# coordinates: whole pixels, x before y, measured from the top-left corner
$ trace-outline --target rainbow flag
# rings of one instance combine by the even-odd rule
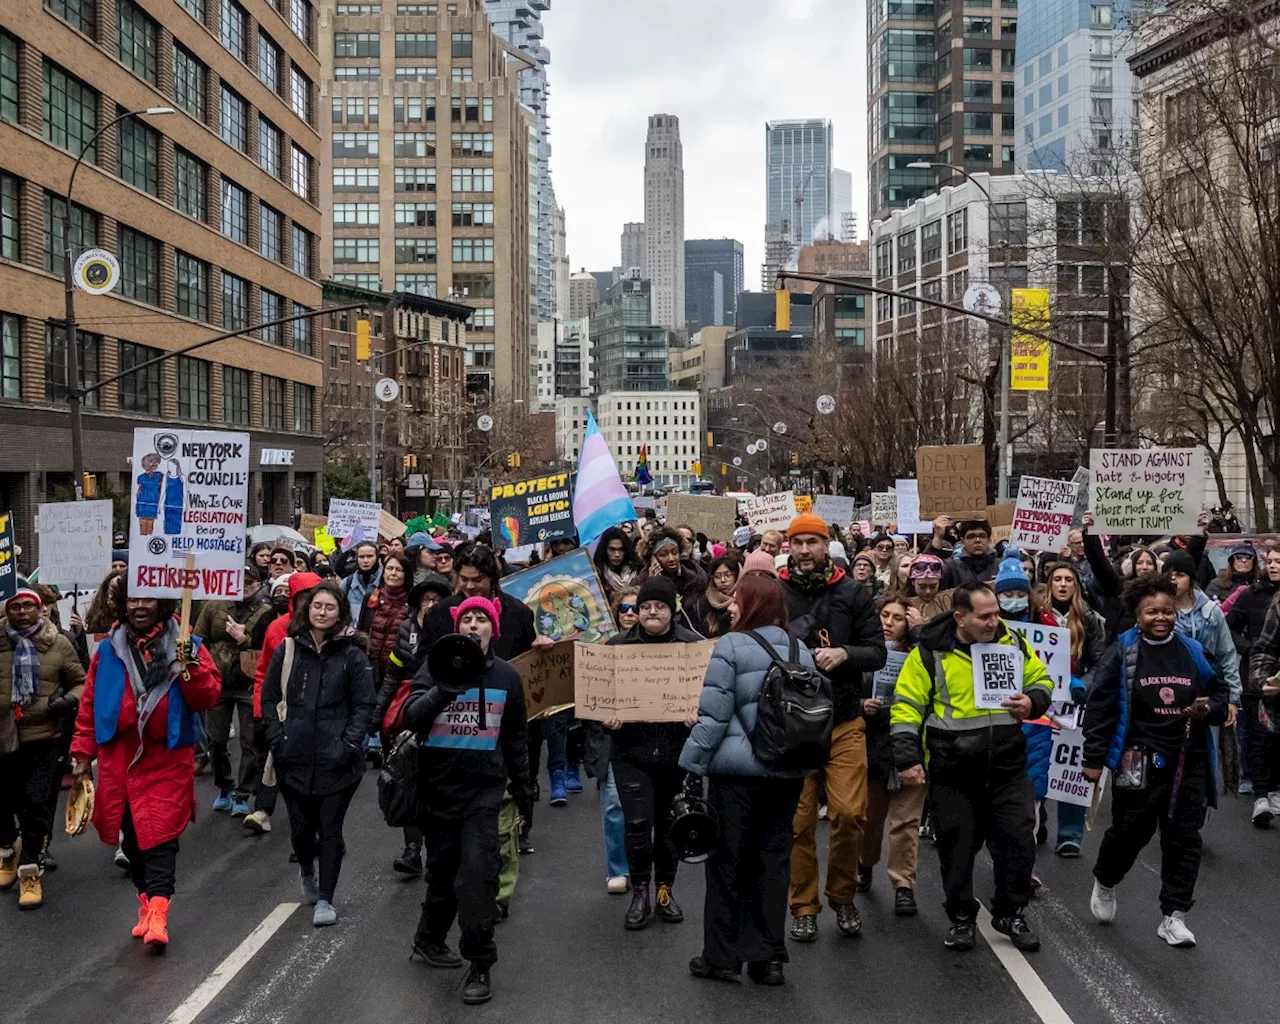
[[[587,545],[598,539],[607,528],[635,518],[635,511],[614,459],[592,414],[588,410],[586,431],[580,453],[573,498],[573,516],[581,545]]]
[[[640,485],[646,485],[652,483],[652,478],[648,468],[647,453],[647,445],[642,445],[637,464],[633,476],[633,481]]]

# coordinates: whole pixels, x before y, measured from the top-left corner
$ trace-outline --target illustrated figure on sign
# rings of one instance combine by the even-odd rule
[[[169,536],[181,534],[184,503],[184,480],[180,465],[176,459],[170,459],[165,485],[163,505],[164,513],[164,532]]]
[[[154,524],[158,515],[164,477],[160,470],[161,458],[158,453],[153,452],[142,457],[141,463],[143,472],[138,475],[135,502],[135,513],[138,521],[140,536],[150,536],[154,531]]]

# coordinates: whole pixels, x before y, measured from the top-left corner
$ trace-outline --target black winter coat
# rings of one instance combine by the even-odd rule
[[[504,661],[509,661],[530,650],[537,635],[532,611],[520,601],[501,592],[498,596],[501,606],[499,634],[492,642],[492,651],[495,657]],[[459,592],[433,606],[424,620],[423,635],[420,641],[421,649],[425,653],[440,637],[454,632],[454,624],[449,609],[465,601],[465,595]]]
[[[1248,665],[1254,647],[1261,635],[1268,611],[1280,590],[1280,586],[1265,578],[1254,583],[1236,596],[1226,617],[1241,663],[1241,677],[1247,691],[1251,689],[1249,682],[1245,680],[1244,666]]]
[[[610,746],[609,760],[648,765],[677,765],[691,729],[679,722],[626,722],[616,731],[606,732]],[[703,641],[703,637],[677,623],[668,634],[657,638],[648,636],[638,624],[608,640],[606,645],[627,645],[645,643],[694,643]],[[597,768],[592,767],[592,774],[601,779]],[[594,760],[588,751],[589,766]],[[589,736],[588,745],[592,742]]]
[[[372,669],[353,632],[333,637],[318,652],[312,635],[307,632],[277,647],[266,673],[262,691],[263,722],[280,783],[302,793],[316,796],[331,795],[358,783],[364,773],[363,744],[373,714],[375,699]],[[282,673],[288,646],[295,650],[288,685],[286,718],[282,723],[276,708],[282,697]]]
[[[426,634],[412,610],[402,622],[398,630],[396,641],[378,690],[375,711],[371,727],[375,732],[380,730],[387,711],[394,700],[404,680],[413,678],[426,654],[426,647],[421,643]]]

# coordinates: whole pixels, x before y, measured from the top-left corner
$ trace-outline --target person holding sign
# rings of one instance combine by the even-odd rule
[[[933,536],[925,551],[942,559],[945,565],[941,590],[950,590],[963,583],[988,581],[994,578],[1000,561],[999,557],[991,547],[991,527],[985,520],[958,521],[955,526],[962,545],[962,552],[958,556],[945,546],[945,538],[953,523],[951,517],[944,514],[933,520]]]
[[[1096,669],[1084,717],[1083,775],[1096,784],[1105,765],[1113,773],[1112,821],[1103,838],[1094,871],[1090,909],[1099,923],[1113,922],[1117,909],[1116,889],[1158,828],[1162,845],[1159,937],[1174,946],[1194,946],[1195,938],[1184,919],[1191,908],[1201,857],[1206,806],[1216,806],[1215,742],[1208,727],[1226,722],[1229,703],[1228,685],[1200,643],[1176,630],[1178,586],[1168,577],[1149,576],[1131,582],[1124,593],[1138,625],[1119,637]]]
[[[993,926],[1023,951],[1039,949],[1039,940],[1025,920],[1034,863],[1034,801],[1021,722],[1042,716],[1049,706],[1053,687],[1044,666],[1022,639],[1000,622],[1000,601],[985,584],[970,581],[954,590],[952,616],[933,620],[919,630],[919,645],[908,657],[899,676],[890,715],[894,762],[903,786],[924,785],[927,748],[933,816],[948,915],[952,923],[945,946],[964,952],[974,948],[978,902],[973,895],[973,866],[979,850],[988,845],[994,865],[995,891],[991,906]]]

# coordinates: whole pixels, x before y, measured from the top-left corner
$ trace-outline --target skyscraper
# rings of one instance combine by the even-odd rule
[[[643,271],[646,266],[646,242],[645,223],[629,222],[624,224],[621,239],[621,265],[624,275],[632,268],[639,268]]]
[[[848,243],[856,242],[856,216],[853,209],[853,192],[852,173],[838,168],[832,170],[832,207],[831,224],[828,234],[838,241]]]
[[[705,326],[734,324],[738,297],[744,287],[744,251],[741,241],[726,239],[687,240],[684,244],[685,262],[685,309],[687,330],[691,336]]]
[[[797,248],[814,241],[816,227],[830,225],[832,212],[832,126],[829,120],[810,119],[766,122],[766,180],[767,198],[766,231],[773,230],[789,238]]]
[[[650,116],[646,141],[645,178],[645,277],[652,282],[654,298],[654,323],[675,330],[683,329],[685,321],[684,298],[684,200],[683,157],[678,118],[667,113]]]

